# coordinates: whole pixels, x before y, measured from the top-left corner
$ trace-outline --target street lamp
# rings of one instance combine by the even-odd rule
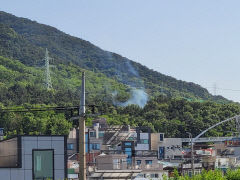
[[[193,146],[193,141],[192,134],[189,132],[186,133],[189,134],[189,139],[191,139],[191,165],[192,173],[194,176],[194,159]]]

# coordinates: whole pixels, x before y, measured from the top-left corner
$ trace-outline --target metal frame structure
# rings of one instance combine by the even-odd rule
[[[192,143],[195,143],[197,139],[198,139],[204,134],[208,131],[219,125],[229,121],[235,120],[236,121],[237,129],[240,133],[240,115],[235,115],[237,116],[232,117],[217,123],[203,131],[198,135],[194,138],[193,137]]]
[[[47,48],[46,47],[45,58],[44,56],[45,64],[45,85],[48,91],[49,90],[53,88],[52,85],[50,73],[50,67],[49,62],[52,58],[49,57]]]

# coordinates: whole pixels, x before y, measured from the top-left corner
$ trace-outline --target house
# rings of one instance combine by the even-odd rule
[[[24,135],[22,136],[17,136],[13,138],[0,141],[0,175],[1,179],[8,180],[21,180],[44,179],[48,178],[53,179],[62,179],[67,178],[67,136],[32,136]]]
[[[96,157],[96,166],[94,171],[90,174],[89,179],[120,179],[131,180],[135,178],[141,171],[142,170],[136,169],[129,169],[127,165],[127,155],[118,151],[109,151],[109,154],[106,154],[102,153]]]
[[[182,144],[182,138],[165,138],[163,133],[152,133],[151,136],[151,150],[155,150],[158,151],[158,159],[162,160],[162,159],[170,161],[181,161],[183,157]]]

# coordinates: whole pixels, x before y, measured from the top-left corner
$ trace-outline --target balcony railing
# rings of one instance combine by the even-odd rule
[[[136,150],[134,151],[133,152],[133,156],[138,157],[157,157],[158,155],[158,151],[154,151],[142,150]],[[126,154],[126,152],[122,150],[101,150],[101,153],[108,154],[108,155],[111,154]]]
[[[140,150],[136,150],[135,152],[135,156],[138,157],[157,157],[158,155],[158,151],[154,151]]]

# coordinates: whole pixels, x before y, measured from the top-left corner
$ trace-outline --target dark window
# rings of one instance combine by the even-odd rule
[[[137,165],[141,165],[141,160],[137,160]]]
[[[165,153],[165,147],[159,147],[159,159],[164,159]]]
[[[90,132],[90,137],[96,137],[96,132]]]
[[[94,143],[92,144],[91,145],[91,150],[100,150],[100,144]]]
[[[68,144],[67,145],[67,150],[73,150],[74,148],[74,144],[70,143]]]
[[[164,139],[164,134],[160,134],[160,141],[163,141]]]
[[[145,160],[145,164],[148,165],[152,165],[152,160]]]
[[[33,179],[36,180],[54,179],[54,150],[33,150]]]
[[[174,156],[174,159],[182,159],[182,156]]]

